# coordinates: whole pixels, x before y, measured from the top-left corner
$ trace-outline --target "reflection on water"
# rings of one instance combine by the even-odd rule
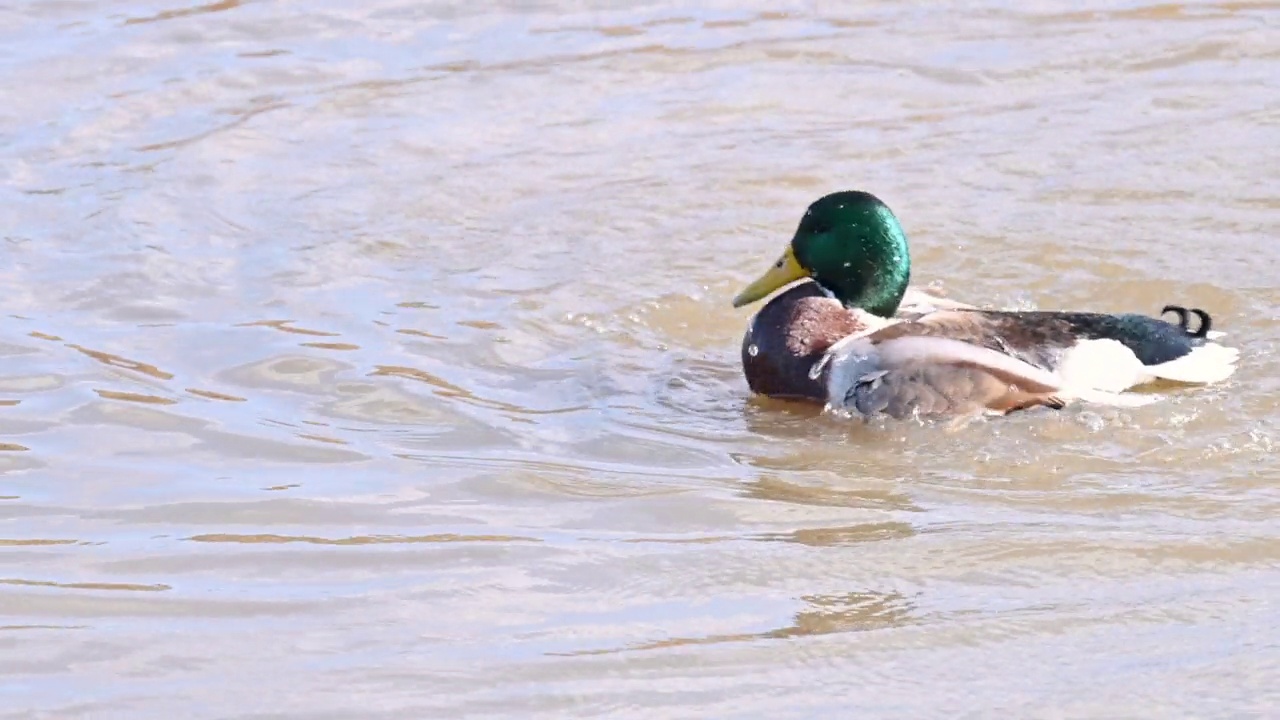
[[[785,639],[804,636],[881,629],[902,625],[909,621],[910,604],[897,594],[884,595],[873,593],[848,593],[836,596],[808,596],[800,598],[812,609],[796,613],[792,625],[758,633],[740,633],[691,638],[675,638],[637,645],[626,649],[581,651],[565,655],[595,655],[634,651],[669,649],[683,646]]]
[[[1271,605],[1280,587],[1273,453],[1280,421],[1274,335],[1277,136],[1275,2],[1056,7],[990,4],[920,12],[891,2],[847,7],[404,2],[282,4],[169,0],[101,5],[36,0],[9,8],[2,33],[6,103],[0,105],[0,283],[0,688],[8,717],[566,717],[953,716],[1266,716],[1280,661]],[[920,424],[851,424],[806,406],[748,397],[737,360],[747,316],[727,304],[819,194],[854,186],[879,193],[898,211],[912,240],[916,280],[987,305],[1153,311],[1172,301],[1206,307],[1243,356],[1233,381],[1133,410],[1077,408],[944,429]]]

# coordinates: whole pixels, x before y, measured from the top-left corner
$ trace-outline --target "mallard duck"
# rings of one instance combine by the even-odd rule
[[[891,208],[869,192],[845,191],[828,195],[811,204],[781,258],[732,300],[735,308],[748,305],[795,281],[804,280],[775,297],[753,318],[742,343],[742,361],[750,389],[761,395],[816,401],[857,416],[936,416],[1010,412],[1040,406],[1060,408],[1073,399],[1132,407],[1155,399],[1123,391],[1158,379],[1195,385],[1221,381],[1234,373],[1238,350],[1213,342],[1211,315],[1197,308],[1167,305],[1159,316],[1060,311],[988,311],[908,291],[911,269],[906,235]],[[1178,323],[1161,319],[1172,311]]]

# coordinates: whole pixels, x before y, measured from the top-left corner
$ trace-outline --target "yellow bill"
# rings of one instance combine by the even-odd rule
[[[809,272],[804,269],[795,258],[792,248],[788,247],[782,256],[762,275],[739,293],[733,300],[733,307],[737,308],[757,301],[767,296],[776,290],[796,280],[810,276]]]

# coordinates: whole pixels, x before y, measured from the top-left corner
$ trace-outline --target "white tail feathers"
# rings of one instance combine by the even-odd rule
[[[1192,384],[1208,384],[1225,380],[1235,372],[1239,353],[1237,349],[1210,342],[1192,349],[1190,353],[1175,360],[1147,367],[1147,371],[1157,378],[1177,382]]]

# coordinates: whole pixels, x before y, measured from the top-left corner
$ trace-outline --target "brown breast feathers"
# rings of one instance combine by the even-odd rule
[[[752,391],[769,397],[798,399],[826,402],[826,389],[821,379],[810,378],[809,372],[813,365],[832,344],[863,328],[862,324],[838,302],[828,297],[812,282],[805,282],[787,290],[773,299],[755,316],[742,342],[742,359],[745,376]]]

